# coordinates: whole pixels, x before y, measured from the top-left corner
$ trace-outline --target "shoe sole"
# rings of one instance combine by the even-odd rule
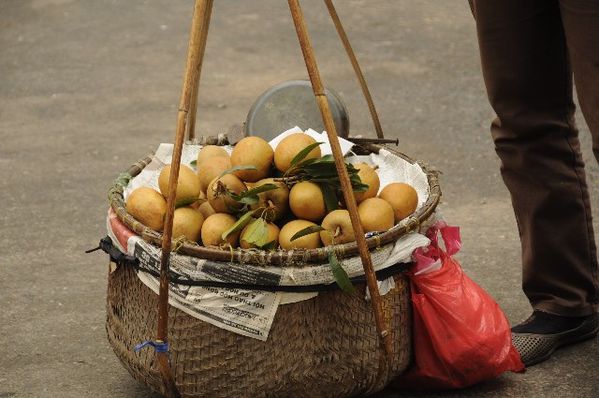
[[[558,349],[565,346],[577,343],[594,338],[599,334],[599,316],[594,316],[584,322],[578,327],[558,334],[550,335],[544,335],[532,333],[514,333],[512,334],[524,337],[528,336],[536,339],[541,338],[549,338],[556,339],[551,348],[551,349],[541,356],[539,356],[523,362],[527,368],[549,359],[554,352]],[[586,328],[590,328],[590,330],[585,330]]]

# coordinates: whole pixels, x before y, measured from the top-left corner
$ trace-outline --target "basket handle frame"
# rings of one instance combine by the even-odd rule
[[[161,267],[158,303],[157,340],[168,343],[168,298],[170,254],[172,249],[172,234],[176,192],[181,160],[182,149],[191,106],[194,96],[197,99],[200,72],[203,58],[213,0],[196,0],[194,6],[183,84],[177,118],[174,146],[169,177],[166,214],[165,218],[160,267]],[[156,352],[158,366],[165,389],[164,393],[169,398],[176,398],[180,397],[171,368],[169,359],[168,352]]]
[[[373,124],[378,138],[383,139],[385,138],[375,105],[374,104],[371,94],[362,71],[344,28],[339,17],[332,0],[323,0],[326,6],[342,43],[349,58],[361,88],[364,97],[367,103]]]
[[[338,14],[332,0],[324,0],[324,2],[349,59],[368,107],[375,131],[379,140],[383,140],[385,138],[381,123],[371,94],[369,88],[354,51]],[[188,140],[193,141],[196,136],[196,123],[199,80],[201,75],[201,69],[202,65],[200,60],[197,74],[193,84],[193,89],[188,119],[187,134]],[[201,55],[200,59],[203,59],[211,15],[213,1],[211,0],[205,13],[203,21],[201,36],[201,47],[199,51]],[[389,141],[377,141],[380,143],[395,143],[397,146],[397,140]]]
[[[301,8],[298,0],[288,0],[289,7],[291,12],[303,56],[322,117],[332,151],[344,198],[356,237],[356,241],[371,296],[371,301],[374,313],[376,327],[383,344],[384,350],[390,360],[392,353],[392,336],[384,316],[381,297],[370,253],[367,246],[363,228],[360,222],[357,205],[340,146],[336,130],[316,61]]]

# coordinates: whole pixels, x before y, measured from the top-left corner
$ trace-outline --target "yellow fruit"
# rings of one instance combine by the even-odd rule
[[[315,223],[305,220],[292,220],[282,227],[279,234],[279,243],[282,249],[286,250],[303,248],[306,249],[313,249],[321,247],[321,240],[318,232],[303,236],[293,241],[290,240],[296,233],[310,226],[316,226]]]
[[[179,172],[178,181],[176,192],[176,202],[198,199],[200,194],[200,185],[197,176],[193,170],[187,166],[181,164]],[[166,165],[162,170],[159,176],[158,182],[161,193],[166,198],[168,195],[168,187],[170,176],[171,165]]]
[[[202,192],[206,192],[207,188],[211,181],[218,177],[224,172],[232,168],[231,162],[228,157],[214,157],[198,168],[198,174]]]
[[[214,145],[207,145],[202,147],[198,153],[196,166],[199,169],[205,161],[210,159],[214,157],[222,157],[229,158],[230,156],[224,148],[220,146]]]
[[[402,183],[391,183],[384,187],[379,196],[379,198],[383,199],[389,203],[393,209],[396,223],[412,214],[416,210],[418,203],[418,195],[415,189],[408,184]]]
[[[182,236],[191,241],[199,241],[201,229],[204,221],[204,217],[198,210],[188,207],[183,207],[175,209],[173,219],[173,229],[172,236],[174,240]]]
[[[365,232],[384,231],[391,229],[394,225],[394,214],[392,206],[384,200],[379,198],[370,198],[363,201],[358,207],[358,211],[361,223]]]
[[[294,215],[298,218],[313,221],[320,221],[326,214],[326,209],[323,195],[321,189],[317,184],[308,181],[304,181],[294,185],[291,190],[289,196],[289,205]]]
[[[268,176],[270,172],[273,159],[274,153],[270,145],[262,138],[254,136],[244,138],[237,143],[234,148],[231,155],[231,163],[233,167],[238,166],[254,166],[257,170],[238,170],[233,173],[244,181],[255,182]]]
[[[199,205],[198,209],[204,217],[204,219],[205,219],[211,215],[216,213],[214,209],[213,209],[208,201],[205,201]]]
[[[281,141],[279,143],[275,149],[274,154],[274,160],[276,168],[281,171],[284,172],[289,169],[291,161],[298,153],[309,145],[317,142],[310,136],[303,133],[295,133],[286,137]],[[320,147],[315,147],[304,159],[304,160],[321,157],[321,152]]]
[[[377,195],[380,185],[380,180],[377,173],[375,169],[369,165],[365,163],[357,163],[353,166],[359,170],[358,175],[364,184],[368,185],[368,189],[363,192],[354,192],[357,203],[359,203],[368,198],[374,197]]]
[[[218,213],[232,213],[241,208],[242,204],[236,201],[227,194],[228,191],[238,194],[247,190],[246,186],[239,178],[232,174],[227,174],[223,176],[215,179],[209,184],[207,191],[208,203],[209,201],[211,207]]]
[[[229,244],[233,247],[237,247],[240,231],[232,234],[227,237],[226,242],[222,238],[222,234],[234,225],[237,220],[232,215],[224,213],[215,213],[207,218],[202,225],[201,232],[202,243],[206,246],[220,246],[225,244]]]
[[[156,231],[162,231],[164,223],[164,219],[166,212],[166,201],[162,195],[154,189],[146,187],[136,188],[127,198],[126,205],[127,212],[133,216],[137,220],[146,226]]]
[[[326,246],[333,244],[341,244],[355,241],[356,240],[354,231],[349,214],[348,210],[335,210],[326,215],[326,216],[323,220],[321,225],[325,230],[320,232],[320,236],[323,243]]]
[[[276,182],[271,178],[258,181],[255,185],[256,188],[265,184],[275,184],[279,188],[264,192],[263,192],[258,195],[259,199],[258,203],[251,206],[253,210],[262,207],[266,209],[264,217],[268,221],[275,221],[279,219],[288,212],[289,206],[289,190],[285,184],[281,182]]]
[[[190,204],[189,207],[196,209],[196,210],[199,209],[200,205],[203,203],[207,202],[207,198],[205,193],[201,191],[196,202]]]
[[[269,243],[274,241],[274,247],[278,247],[278,239],[280,231],[276,225],[272,223],[267,223],[267,229],[266,238],[264,241],[265,243]],[[246,241],[248,227],[252,224],[250,223],[242,230],[239,241],[240,241],[240,247],[244,249],[257,248],[256,244],[251,244]]]

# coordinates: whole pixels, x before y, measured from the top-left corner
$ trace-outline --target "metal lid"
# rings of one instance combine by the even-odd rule
[[[282,132],[297,125],[303,129],[311,128],[320,132],[324,130],[324,124],[309,80],[290,80],[278,84],[265,91],[253,104],[248,114],[245,125],[245,134],[259,136],[267,140],[272,139]],[[325,93],[328,99],[333,119],[339,136],[347,138],[349,131],[349,119],[347,110],[336,91],[326,88]]]

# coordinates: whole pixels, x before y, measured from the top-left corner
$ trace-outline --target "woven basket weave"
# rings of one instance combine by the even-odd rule
[[[173,371],[177,386],[183,397],[347,397],[371,393],[381,390],[394,378],[401,374],[410,362],[411,350],[410,311],[407,281],[401,276],[395,276],[396,288],[383,297],[384,313],[393,335],[393,354],[390,360],[385,360],[377,334],[371,304],[363,299],[364,287],[358,286],[358,294],[350,296],[340,291],[321,292],[315,299],[279,306],[267,341],[263,342],[226,331],[192,317],[173,307],[169,307],[169,341]],[[108,339],[116,354],[133,377],[163,394],[163,384],[154,360],[154,350],[148,349],[135,353],[132,349],[134,345],[154,335],[157,315],[156,310],[158,297],[138,279],[133,268],[120,266],[109,277],[107,300],[107,327]]]

